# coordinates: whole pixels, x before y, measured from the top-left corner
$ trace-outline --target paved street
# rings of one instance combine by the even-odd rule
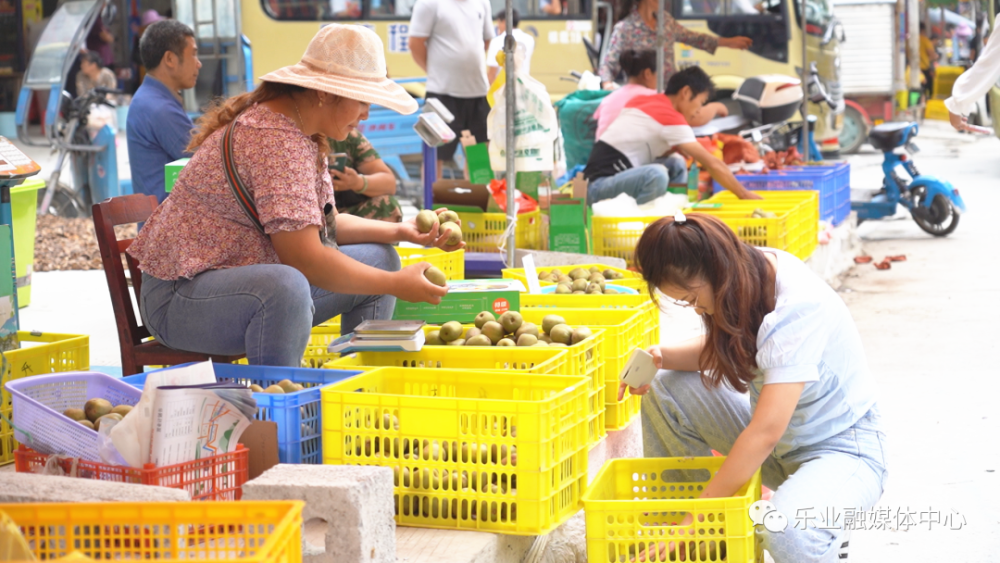
[[[890,479],[879,506],[893,510],[888,527],[897,528],[896,509],[915,511],[910,530],[854,532],[851,544],[851,563],[899,562],[916,563],[1000,561],[1000,457],[997,446],[1000,427],[995,381],[1000,372],[992,353],[997,350],[997,320],[1000,316],[1000,283],[995,246],[1000,180],[1000,140],[956,134],[942,122],[927,123],[917,141],[923,150],[914,157],[920,171],[947,179],[960,189],[969,208],[955,233],[944,239],[935,239],[922,232],[911,219],[863,224],[860,228],[866,251],[880,261],[886,255],[905,254],[908,261],[894,264],[891,270],[879,271],[870,265],[857,266],[840,289],[860,328],[872,371],[880,386],[882,411],[890,444]],[[870,152],[852,158],[852,187],[879,186],[881,154]]]

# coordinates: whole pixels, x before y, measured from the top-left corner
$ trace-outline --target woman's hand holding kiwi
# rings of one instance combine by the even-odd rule
[[[448,293],[448,287],[437,284],[433,281],[426,275],[426,271],[432,268],[430,264],[423,262],[408,266],[393,274],[397,279],[392,295],[407,302],[424,302],[432,304],[439,304],[443,296]],[[432,271],[431,277],[435,276]]]
[[[455,212],[443,208],[435,211],[423,210],[413,220],[401,223],[401,240],[424,246],[433,246],[449,252],[465,247],[460,227],[461,222]]]

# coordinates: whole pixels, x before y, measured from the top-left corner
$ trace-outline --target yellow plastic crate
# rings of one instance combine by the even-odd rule
[[[595,255],[622,258],[630,265],[634,264],[634,249],[639,239],[647,226],[663,217],[660,216],[626,217],[602,217],[594,216],[592,220],[592,233],[593,251]]]
[[[604,371],[603,348],[604,334],[603,330],[595,329],[591,338],[572,346],[551,348],[567,352],[565,360],[559,364],[556,374],[563,375],[585,376],[588,380],[588,444],[592,447],[596,445],[607,435],[605,410],[606,396],[604,381]],[[452,350],[497,350],[496,357],[503,358],[512,358],[516,363],[524,356],[523,351],[532,350],[546,350],[546,348],[526,348],[522,347],[510,348],[471,348],[444,346],[425,346],[423,350],[446,354]],[[331,363],[326,364],[331,369],[359,369],[355,366]],[[440,329],[439,325],[427,325],[424,329],[425,334],[433,330]],[[476,366],[457,366],[450,361],[448,365],[439,367],[468,367],[472,369],[481,369]],[[466,331],[475,325],[463,325]],[[480,357],[494,357],[493,353]]]
[[[761,499],[761,484],[759,471],[732,497],[704,499],[697,498],[725,460],[721,457],[618,459],[606,463],[584,496],[588,561],[592,563],[621,563],[631,561],[727,561],[731,563],[754,563],[756,556],[754,525],[749,516],[750,505]],[[659,544],[677,542],[676,553],[666,552],[667,559],[660,558],[658,552]],[[688,513],[693,514],[693,523],[684,529],[679,525]],[[650,557],[640,557],[646,551]]]
[[[248,563],[299,563],[302,558],[302,511],[304,503],[300,501],[256,501],[222,502],[205,501],[201,502],[1,504],[0,509],[14,521],[38,560],[54,560],[78,551],[91,560],[123,559],[154,560],[165,563],[201,560]]]
[[[603,271],[609,269],[623,274],[625,277],[619,280],[607,280],[607,283],[635,289],[645,292],[646,286],[639,273],[625,269],[613,267],[602,264],[591,264],[585,264],[558,266],[542,267],[536,268],[537,271],[550,271],[553,269],[559,269],[562,273],[567,274],[572,270],[576,268],[581,268],[588,270],[592,267],[598,267]],[[528,288],[524,268],[507,268],[502,270],[502,276],[506,279],[515,279],[521,281]],[[545,282],[539,281],[541,286],[555,285],[555,282]]]
[[[39,344],[3,353],[4,366],[0,382],[0,425],[0,465],[12,463],[17,445],[13,430],[7,421],[12,418],[12,399],[5,385],[9,381],[40,374],[90,370],[89,349],[89,336],[37,332],[18,331],[19,341]]]
[[[380,368],[322,388],[324,463],[392,466],[396,475],[395,495],[396,519],[399,525],[449,529],[489,531],[518,535],[537,535],[549,532],[580,510],[580,499],[587,482],[586,406],[587,382],[583,377],[513,373],[500,378],[495,371],[397,368]]]
[[[448,252],[435,248],[419,248],[397,247],[397,251],[403,267],[422,262],[426,262],[440,269],[449,280],[460,280],[465,279],[465,249],[460,249],[453,252]]]
[[[943,100],[936,99],[932,99],[927,101],[924,111],[924,118],[932,120],[946,121],[950,121],[950,112],[944,104]]]
[[[469,213],[459,212],[463,237],[466,244],[465,250],[471,252],[496,253],[507,227],[507,219],[505,213]],[[540,210],[519,214],[517,219],[516,236],[517,249],[544,249],[545,242],[542,236],[542,221]]]
[[[794,216],[788,233],[785,250],[804,260],[811,256],[818,244],[819,208],[819,201],[818,192],[811,190],[801,191],[768,191],[754,192],[763,197],[764,205],[797,203],[803,206],[798,211],[798,215]],[[725,203],[727,205],[741,205],[745,207],[749,207],[751,212],[761,204],[753,206],[751,202],[737,199],[731,192],[723,191],[712,196],[708,201]]]
[[[339,337],[341,332],[340,317],[338,316],[325,323],[315,327],[311,330],[310,339],[306,347],[302,363],[302,367],[307,368],[322,368],[324,364],[339,357],[339,354],[332,354],[327,351],[328,345]]]
[[[528,348],[426,346],[417,352],[373,351],[350,354],[326,363],[323,367],[327,369],[359,370],[368,370],[384,367],[443,369],[500,370],[507,371],[540,374],[562,374],[569,354],[562,348]]]
[[[585,326],[604,331],[603,349],[605,402],[605,426],[608,431],[622,430],[628,426],[639,411],[640,397],[627,395],[621,402],[617,401],[618,377],[633,350],[638,347],[645,349],[656,343],[659,337],[658,313],[653,321],[654,307],[643,309],[522,309],[521,313],[525,320],[540,325],[546,315],[557,314],[565,319],[571,326]]]
[[[940,102],[950,97],[955,82],[961,74],[965,72],[965,67],[947,66],[938,66],[935,70],[935,78],[932,86],[933,100],[929,101],[936,101]],[[944,119],[948,120],[947,113]],[[930,102],[927,106],[930,107]]]

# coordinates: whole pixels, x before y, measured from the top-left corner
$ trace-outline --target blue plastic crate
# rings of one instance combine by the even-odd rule
[[[837,217],[843,201],[850,201],[850,165],[846,163],[837,163],[830,165],[793,166],[763,174],[746,174],[736,175],[737,180],[747,189],[752,191],[819,190],[819,205],[820,219],[838,225],[845,217]],[[715,181],[712,186],[715,193],[725,189]]]
[[[305,386],[303,391],[286,394],[253,393],[259,409],[257,419],[273,421],[277,424],[280,463],[307,464],[322,464],[321,414],[320,387],[341,381],[363,372],[351,370],[332,370],[226,364],[213,365],[218,381],[237,381],[247,385],[255,383],[265,388],[282,380],[287,379]],[[143,389],[148,373],[123,377],[123,381],[139,389]],[[192,364],[184,364],[163,369],[173,369]]]

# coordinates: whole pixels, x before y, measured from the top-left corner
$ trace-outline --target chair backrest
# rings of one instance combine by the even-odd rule
[[[114,197],[93,205],[93,220],[116,320],[119,338],[123,351],[139,344],[151,335],[146,327],[140,325],[136,317],[122,262],[122,253],[126,257],[137,301],[141,292],[141,274],[138,261],[124,251],[131,245],[133,239],[118,240],[114,226],[145,222],[159,204],[155,195],[134,194],[126,196]]]

